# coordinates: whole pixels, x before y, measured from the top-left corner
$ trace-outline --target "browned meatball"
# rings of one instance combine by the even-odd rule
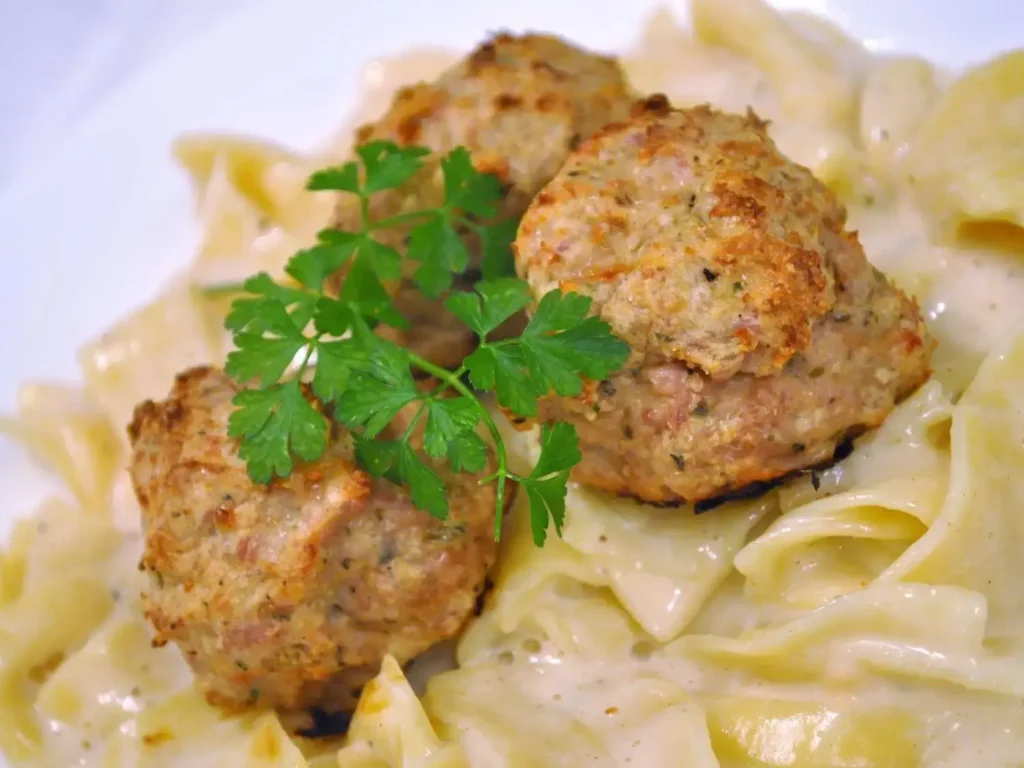
[[[524,215],[516,243],[517,267],[538,296],[555,287],[592,296],[592,309],[632,346],[628,368],[578,398],[545,400],[542,418],[570,420],[579,430],[584,458],[574,474],[579,481],[653,502],[701,501],[828,460],[844,437],[881,424],[895,404],[927,379],[932,345],[915,304],[868,263],[855,234],[845,231],[846,209],[809,171],[781,156],[757,117],[724,114],[705,107],[673,111],[662,97],[652,97],[629,122],[610,126],[582,145]]]
[[[536,193],[552,179],[577,143],[610,122],[627,117],[634,98],[616,59],[590,53],[553,36],[534,34],[519,36],[499,34],[441,75],[436,82],[418,84],[398,90],[387,113],[375,123],[363,126],[357,133],[357,144],[389,139],[400,145],[424,145],[436,153],[422,172],[402,189],[376,195],[370,213],[376,219],[440,204],[444,195],[437,158],[460,145],[467,148],[477,169],[495,174],[505,184],[499,217],[519,219]],[[442,364],[458,364],[473,342],[473,335],[453,319],[439,303],[433,302],[427,326],[420,326],[416,335],[403,341]],[[335,225],[345,230],[358,226],[359,209],[343,198],[335,217]],[[452,340],[423,350],[419,342],[436,326]],[[381,231],[380,239],[400,249],[408,229]],[[465,234],[474,261],[479,256],[479,244]],[[407,306],[399,292],[398,305],[406,311],[416,310]],[[407,261],[410,272],[418,265]]]
[[[324,459],[298,467],[289,478],[263,486],[252,483],[226,428],[237,386],[217,369],[197,368],[180,374],[167,401],[139,404],[129,429],[133,452],[130,471],[141,509],[145,543],[142,567],[149,572],[152,587],[143,600],[158,643],[177,642],[211,700],[226,705],[256,704],[290,709],[317,706],[330,711],[350,708],[386,653],[404,662],[438,642],[457,634],[473,611],[496,553],[493,538],[494,491],[469,475],[441,472],[449,491],[451,515],[441,522],[414,508],[404,490],[369,476],[354,465],[351,447],[343,434],[337,435]]]
[[[611,122],[628,117],[634,97],[616,59],[591,53],[551,35],[529,34],[519,36],[497,34],[431,83],[421,83],[398,90],[385,116],[357,130],[357,143],[386,139],[403,146],[420,144],[440,154],[464,145],[479,170],[493,173],[508,185],[502,211],[504,215],[520,217],[536,193],[552,179],[577,144]],[[441,192],[433,177],[414,193],[430,197]]]

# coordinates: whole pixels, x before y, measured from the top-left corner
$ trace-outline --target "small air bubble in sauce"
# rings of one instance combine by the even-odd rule
[[[528,638],[523,641],[521,646],[524,651],[531,654],[537,654],[541,652],[542,648],[541,644],[536,638]]]
[[[639,661],[645,661],[649,660],[656,650],[656,646],[650,641],[642,640],[635,642],[630,651],[632,657]]]

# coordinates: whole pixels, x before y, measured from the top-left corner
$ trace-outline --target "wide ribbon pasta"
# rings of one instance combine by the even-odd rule
[[[682,765],[691,768],[719,768],[706,730],[704,713],[684,688],[660,675],[554,658],[540,659],[533,665],[503,665],[499,662],[485,662],[433,678],[424,703],[440,724],[443,732],[462,741],[476,766],[494,768],[505,766],[613,766],[633,764],[657,768]],[[555,687],[549,677],[557,666],[559,675],[572,681],[571,685]],[[543,706],[545,717],[537,718],[535,712]]]
[[[813,608],[833,598],[862,588],[881,574],[909,545],[922,536],[938,515],[946,491],[949,461],[945,438],[952,406],[937,382],[923,386],[912,398],[898,407],[880,429],[864,441],[845,462],[789,485],[779,493],[784,514],[738,554],[734,564],[745,577],[747,591],[758,599]]]
[[[422,706],[394,658],[388,656],[383,660],[380,673],[366,687],[361,696],[348,733],[347,744],[337,755],[338,768],[469,768],[469,763],[459,743],[444,742],[437,735]]]
[[[1024,393],[1024,337],[1018,337],[1004,353],[990,357],[952,414],[949,486],[938,512],[931,518],[917,516],[929,526],[871,584],[829,602],[798,619],[747,632],[733,639],[709,635],[682,637],[672,651],[704,658],[732,667],[749,667],[768,677],[810,676],[829,678],[858,677],[864,664],[884,673],[956,685],[997,695],[1024,697],[1024,643],[1022,598],[1015,576],[1024,553],[1024,481],[1012,468],[1024,466],[1024,413],[1019,404]],[[817,523],[804,507],[792,511],[774,523],[788,536],[809,523],[815,536]],[[761,538],[738,559],[755,570],[763,566],[758,559],[779,546],[769,538]]]
[[[533,611],[532,604],[551,586],[545,582],[563,576],[594,587],[607,587],[645,632],[662,642],[680,633],[714,589],[727,577],[733,557],[755,525],[775,508],[775,496],[724,505],[712,515],[695,515],[691,508],[656,510],[628,499],[619,499],[573,484],[566,496],[567,518],[562,537],[550,536],[544,548],[535,548],[525,526],[512,524],[496,581],[498,598],[492,607],[494,618],[503,631],[510,631]],[[536,451],[536,431],[518,434],[506,431],[514,466],[524,466],[529,454]]]
[[[933,215],[928,218],[940,234],[954,234],[960,225],[976,222],[1000,222],[1024,228],[1024,151],[1020,139],[1024,129],[1024,51],[1014,51],[1002,55],[966,74],[949,88],[926,114],[914,136],[906,160],[905,171],[923,207]],[[1018,230],[1015,243],[1021,245],[1022,237]]]

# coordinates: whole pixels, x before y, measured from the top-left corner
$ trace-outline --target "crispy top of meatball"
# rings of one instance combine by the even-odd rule
[[[387,113],[377,122],[363,126],[357,133],[358,144],[386,138],[402,145],[422,145],[442,154],[460,145],[468,149],[478,170],[493,173],[509,185],[509,214],[519,216],[535,193],[554,176],[570,152],[583,140],[610,122],[627,117],[634,98],[616,59],[591,53],[553,36],[540,34],[511,35],[502,33],[485,42],[432,83],[421,83],[398,90]]]
[[[391,653],[402,662],[457,633],[472,614],[496,551],[493,539],[494,490],[472,476],[449,473],[438,467],[449,489],[451,516],[442,522],[413,506],[404,489],[367,475],[355,465],[351,443],[339,431],[324,459],[298,466],[290,476],[262,486],[252,482],[226,427],[238,387],[220,371],[206,366],[181,373],[166,401],[140,403],[130,426],[132,482],[141,507],[145,546],[142,564],[152,584],[143,601],[158,643],[177,642],[212,701],[228,705],[254,704],[286,708],[320,707],[331,711],[353,707],[362,684],[377,671],[381,657]]]
[[[581,145],[554,180],[539,194],[523,218],[516,244],[518,268],[539,295],[555,287],[591,295],[595,310],[643,359],[683,362],[718,378],[740,371],[769,375],[810,343],[814,322],[830,311],[835,301],[835,253],[843,236],[845,212],[834,195],[808,171],[782,156],[757,116],[721,113],[706,106],[681,110],[670,109],[665,98],[656,96],[641,104],[633,120],[609,126]]]
[[[624,369],[573,398],[548,397],[539,405],[541,421],[566,420],[578,429],[582,459],[572,472],[577,481],[655,503],[706,502],[768,484],[793,471],[829,462],[846,439],[882,423],[895,405],[928,378],[932,345],[916,305],[869,263],[855,233],[844,231],[845,208],[809,171],[780,155],[756,115],[730,115],[705,106],[675,111],[659,95],[642,104],[631,121],[607,127],[579,148],[523,216],[516,243],[517,267],[538,298],[552,288],[591,295],[592,309],[632,346],[632,358]]]

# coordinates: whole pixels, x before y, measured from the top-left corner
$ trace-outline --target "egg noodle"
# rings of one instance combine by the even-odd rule
[[[221,326],[231,295],[212,289],[262,269],[280,277],[286,259],[330,220],[332,200],[303,189],[309,172],[347,156],[345,141],[310,155],[235,136],[197,135],[180,138],[174,152],[194,181],[204,241],[191,269],[160,296],[81,351],[85,388],[45,384],[24,387],[18,416],[1,424],[63,478],[68,492],[18,524],[0,559],[0,749],[15,765],[351,767],[560,766],[883,768],[1024,766],[1024,318],[1024,51],[1010,52],[957,77],[914,56],[875,56],[817,17],[779,14],[758,0],[693,0],[689,24],[659,12],[626,69],[637,90],[666,92],[677,107],[708,102],[727,110],[756,109],[784,153],[810,168],[844,200],[870,259],[918,300],[938,341],[934,376],[834,468],[805,475],[766,495],[695,516],[689,509],[656,509],[571,485],[565,535],[534,548],[521,507],[511,512],[488,606],[457,643],[457,668],[432,676],[420,698],[390,657],[364,692],[346,737],[311,739],[293,736],[273,711],[226,714],[206,705],[176,647],[153,648],[138,596],[144,588],[138,510],[127,479],[125,426],[137,401],[165,396],[175,372],[194,364],[223,361],[229,341]],[[456,57],[435,53],[371,65],[363,120],[382,112],[393,88],[407,79],[432,77]],[[508,432],[512,461],[524,462],[537,448],[535,434]]]

